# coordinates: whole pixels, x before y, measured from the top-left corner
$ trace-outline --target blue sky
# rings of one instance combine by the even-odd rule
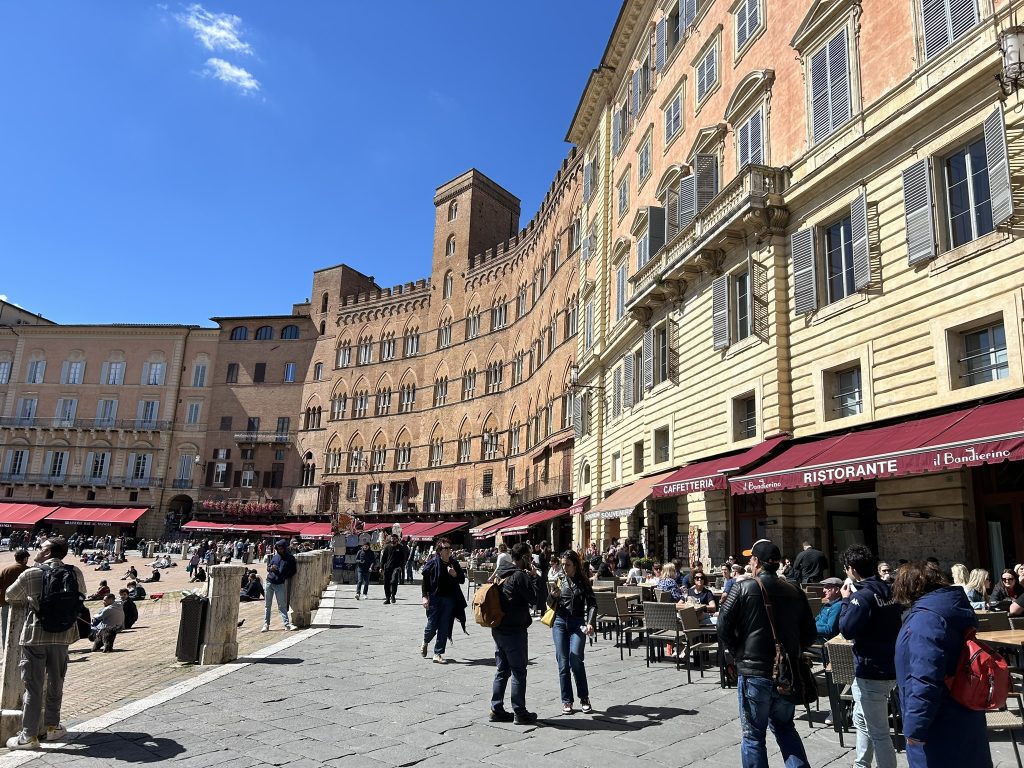
[[[522,199],[522,225],[532,217],[569,147],[563,139],[590,71],[599,62],[620,6],[615,0],[552,1],[431,0],[380,5],[349,0],[330,2],[81,3],[34,0],[0,3],[0,61],[4,118],[0,122],[0,296],[61,323],[179,322],[209,325],[209,316],[290,312],[291,304],[309,296],[312,270],[345,261],[387,286],[428,275],[433,224],[432,198],[435,187],[474,166]]]

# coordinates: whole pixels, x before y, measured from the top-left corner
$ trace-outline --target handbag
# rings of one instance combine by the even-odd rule
[[[555,623],[556,615],[556,610],[552,607],[548,607],[541,618],[541,623],[550,628]]]
[[[779,639],[775,627],[772,603],[760,579],[754,578],[761,590],[775,644],[775,657],[773,665],[773,684],[778,694],[795,703],[802,703],[808,710],[810,703],[818,701],[817,685],[814,679],[810,661],[802,654],[794,662]]]

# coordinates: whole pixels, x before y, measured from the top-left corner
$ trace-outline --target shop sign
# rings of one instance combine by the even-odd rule
[[[684,480],[656,485],[652,489],[653,498],[662,498],[713,490],[721,490],[727,488],[727,481],[724,475],[716,474],[704,477]]]

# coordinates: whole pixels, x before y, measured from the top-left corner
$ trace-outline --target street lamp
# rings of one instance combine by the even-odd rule
[[[589,385],[579,383],[579,368],[578,364],[574,363],[569,367],[569,389],[581,389],[603,391],[604,387],[597,385]]]
[[[1014,26],[1000,33],[999,44],[1003,59],[1002,71],[996,77],[1005,95],[1010,95],[1024,84],[1024,27]]]

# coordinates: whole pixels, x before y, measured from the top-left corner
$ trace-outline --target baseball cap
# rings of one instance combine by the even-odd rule
[[[826,586],[841,587],[843,583],[843,580],[837,577],[829,577],[818,583],[822,586]]]
[[[749,549],[743,551],[743,555],[748,557],[752,556],[757,557],[759,561],[766,562],[781,562],[782,557],[780,549],[774,543],[767,539],[760,539],[753,544]]]

